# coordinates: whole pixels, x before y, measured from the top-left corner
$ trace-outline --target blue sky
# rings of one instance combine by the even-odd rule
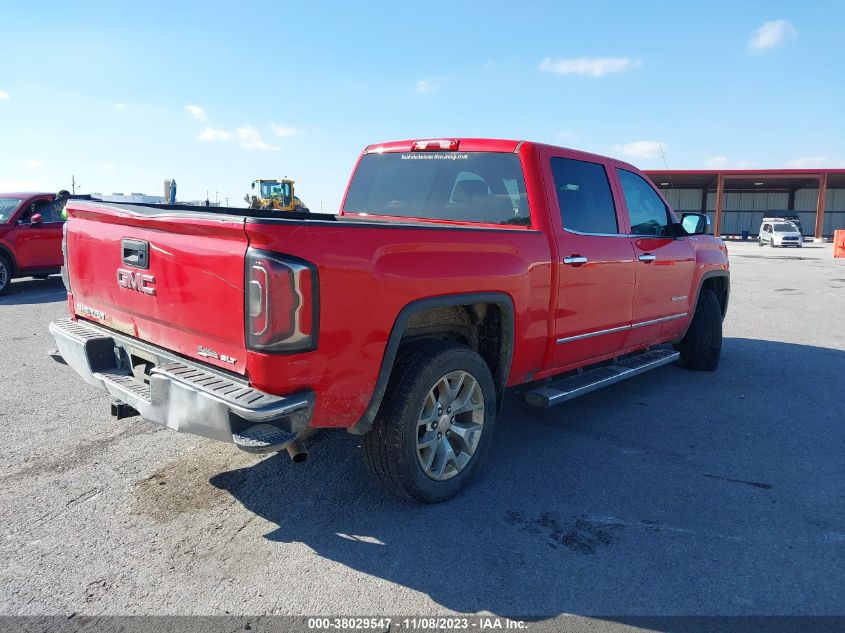
[[[845,167],[845,37],[845,3],[835,0],[812,2],[463,2],[293,3],[271,2],[33,2],[0,3],[0,189],[55,190],[68,187],[73,173],[85,192],[161,192],[163,178],[176,177],[181,199],[212,197],[240,205],[252,179],[285,175],[296,179],[299,195],[314,210],[336,211],[356,155],[367,144],[394,139],[454,136],[525,138],[618,156],[644,168],[663,166],[657,147],[662,144],[670,168],[820,166]]]

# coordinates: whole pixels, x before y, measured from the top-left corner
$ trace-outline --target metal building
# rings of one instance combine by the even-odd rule
[[[804,235],[819,239],[832,236],[835,229],[845,229],[845,169],[766,169],[760,170],[654,170],[646,172],[659,188],[676,211],[706,212],[710,216],[714,235],[739,235],[744,231],[756,236],[763,217],[777,210],[798,211]]]

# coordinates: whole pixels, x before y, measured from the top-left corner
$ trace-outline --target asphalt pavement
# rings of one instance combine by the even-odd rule
[[[116,421],[109,416],[109,398],[48,358],[48,322],[67,313],[60,279],[15,281],[12,295],[0,298],[0,421],[4,434],[0,480],[0,614],[433,614],[455,612],[541,617],[576,614],[610,618],[627,615],[841,614],[845,613],[845,260],[832,260],[830,245],[809,244],[801,250],[759,248],[753,243],[730,243],[732,286],[721,365],[715,373],[696,373],[671,365],[546,411],[536,411],[514,396],[507,398],[487,464],[466,493],[438,506],[417,506],[389,498],[367,478],[359,439],[339,430],[310,439],[311,459],[297,466],[285,455],[251,457],[230,445],[174,433],[136,419]]]

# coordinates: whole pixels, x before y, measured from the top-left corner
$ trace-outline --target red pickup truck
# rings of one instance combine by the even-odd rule
[[[58,273],[62,264],[61,244],[63,219],[60,214],[62,207],[55,202],[56,194],[46,193],[9,193],[0,195],[0,294],[8,293],[13,277],[34,276],[43,278],[50,274]]]
[[[522,386],[528,401],[543,408],[673,361],[691,369],[714,370],[718,363],[730,283],[725,243],[707,234],[707,216],[691,213],[679,219],[648,179],[633,166],[610,158],[532,142],[462,138],[383,143],[365,148],[352,174],[338,217],[239,209],[71,202],[65,241],[69,318],[51,323],[58,358],[113,397],[112,413],[119,418],[137,415],[170,428],[228,442],[250,452],[288,451],[296,462],[308,456],[302,441],[314,428],[342,428],[362,436],[366,465],[387,490],[405,498],[435,503],[457,493],[476,472],[492,440],[496,413],[506,388]]]

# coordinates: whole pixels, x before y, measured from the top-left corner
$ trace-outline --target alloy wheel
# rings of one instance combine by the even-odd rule
[[[423,403],[418,420],[415,448],[419,465],[428,477],[440,481],[449,479],[460,473],[470,462],[479,444],[484,427],[484,395],[478,381],[468,372],[460,370],[451,372],[438,379],[429,391]]]

